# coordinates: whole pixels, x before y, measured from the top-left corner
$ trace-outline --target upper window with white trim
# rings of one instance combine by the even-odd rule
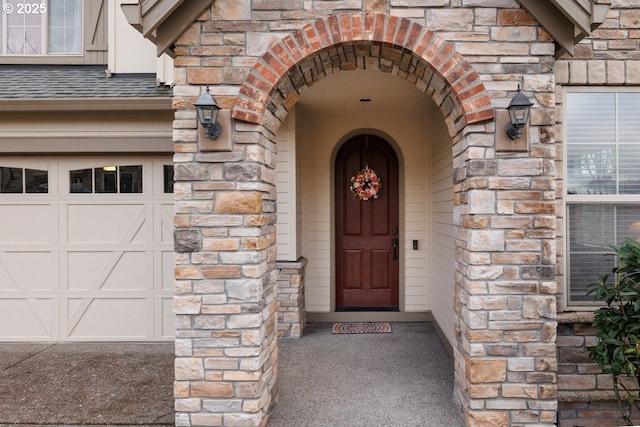
[[[593,304],[593,297],[586,295],[586,287],[600,276],[609,273],[615,265],[615,257],[605,255],[613,253],[611,245],[620,245],[626,236],[640,240],[640,119],[640,92],[612,91],[584,92],[570,91],[566,93],[566,183],[566,194],[568,242],[567,292],[569,305]]]
[[[1,0],[3,13],[0,17],[0,55],[7,56],[69,55],[82,55],[82,0]]]

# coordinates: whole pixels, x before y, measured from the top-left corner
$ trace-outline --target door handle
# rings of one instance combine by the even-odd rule
[[[393,260],[398,260],[398,251],[399,241],[398,237],[394,237],[392,238],[393,254]]]

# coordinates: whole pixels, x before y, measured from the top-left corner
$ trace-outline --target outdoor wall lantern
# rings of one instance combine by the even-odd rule
[[[220,135],[222,129],[220,124],[217,120],[221,108],[220,108],[215,99],[209,92],[209,84],[206,87],[206,93],[202,93],[194,104],[197,110],[198,121],[206,131],[207,138],[214,140]]]
[[[505,131],[508,137],[512,140],[522,137],[522,130],[526,125],[529,119],[530,111],[531,107],[533,104],[526,95],[522,93],[520,86],[518,84],[518,89],[507,108],[510,120],[505,127]]]

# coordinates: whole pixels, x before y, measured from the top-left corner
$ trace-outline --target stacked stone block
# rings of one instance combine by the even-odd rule
[[[307,262],[306,258],[302,258],[294,262],[288,262],[278,261],[276,267],[278,270],[277,291],[278,328],[278,338],[301,338],[306,323],[304,273]]]
[[[211,84],[213,93],[222,107],[229,110],[233,101],[233,90],[219,86],[224,80],[240,78],[231,72],[233,57],[242,53],[234,36],[224,38],[207,27],[213,23],[207,12],[178,41],[174,90],[175,204],[176,208],[175,225],[176,257],[174,311],[176,315],[176,353],[174,390],[177,426],[217,425],[238,426],[261,425],[275,399],[277,363],[276,336],[275,161],[275,144],[262,134],[258,126],[243,124],[235,125],[232,151],[202,152],[198,144],[198,131],[193,104],[205,84]]]
[[[491,160],[474,159],[466,172],[467,181],[459,186],[469,185],[466,203],[458,203],[463,228],[460,235],[458,263],[466,263],[465,278],[460,273],[457,282],[460,345],[456,349],[456,378],[468,395],[467,425],[524,425],[531,424],[554,425],[557,407],[556,362],[555,340],[556,336],[556,310],[554,274],[554,234],[555,228],[553,179],[547,176],[552,160],[544,158],[554,151],[533,142],[529,153],[542,158],[517,158],[513,154],[497,155]]]
[[[457,231],[456,287],[457,341],[455,351],[456,399],[465,412],[468,425],[554,425],[557,406],[555,239],[555,183],[553,40],[512,0],[406,2],[375,0],[333,2],[292,0],[280,1],[218,0],[176,43],[175,101],[176,239],[186,244],[176,251],[176,421],[178,425],[259,425],[265,418],[274,399],[277,367],[276,334],[275,173],[276,131],[305,88],[322,78],[356,68],[373,68],[409,81],[439,105],[452,139]],[[493,108],[505,108],[519,85],[534,102],[528,153],[496,153]],[[223,108],[232,110],[234,134],[231,152],[204,152],[199,149],[193,102],[207,83]]]
[[[467,424],[475,426],[498,425],[555,425],[557,398],[555,246],[555,182],[553,132],[554,85],[551,70],[553,48],[546,33],[522,10],[508,8],[492,10],[477,8],[474,17],[488,33],[474,42],[467,42],[459,31],[456,47],[483,77],[497,107],[506,105],[512,92],[513,78],[519,79],[523,89],[535,103],[532,110],[528,153],[495,153],[493,132],[503,132],[490,126],[485,129],[467,128],[466,140],[454,145],[454,179],[459,179],[454,189],[457,193],[454,215],[459,218],[458,265],[456,285],[459,343],[456,347],[456,394],[467,414]]]
[[[604,374],[596,363],[589,358],[588,348],[596,344],[596,329],[591,326],[592,316],[588,314],[565,315],[559,324],[557,345],[558,355],[558,395],[559,404],[558,423],[560,427],[611,427],[620,425],[622,419],[618,402],[615,399],[612,375]],[[636,378],[622,377],[622,384],[637,395],[638,385]],[[640,423],[640,415],[633,418]]]

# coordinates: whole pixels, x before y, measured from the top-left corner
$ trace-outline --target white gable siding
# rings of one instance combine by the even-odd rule
[[[159,82],[170,84],[173,80],[173,60],[165,54],[158,58],[155,44],[146,38],[129,24],[121,8],[121,4],[131,2],[127,0],[110,0],[108,4],[108,23],[109,27],[108,38],[108,68],[111,73],[156,73]]]

